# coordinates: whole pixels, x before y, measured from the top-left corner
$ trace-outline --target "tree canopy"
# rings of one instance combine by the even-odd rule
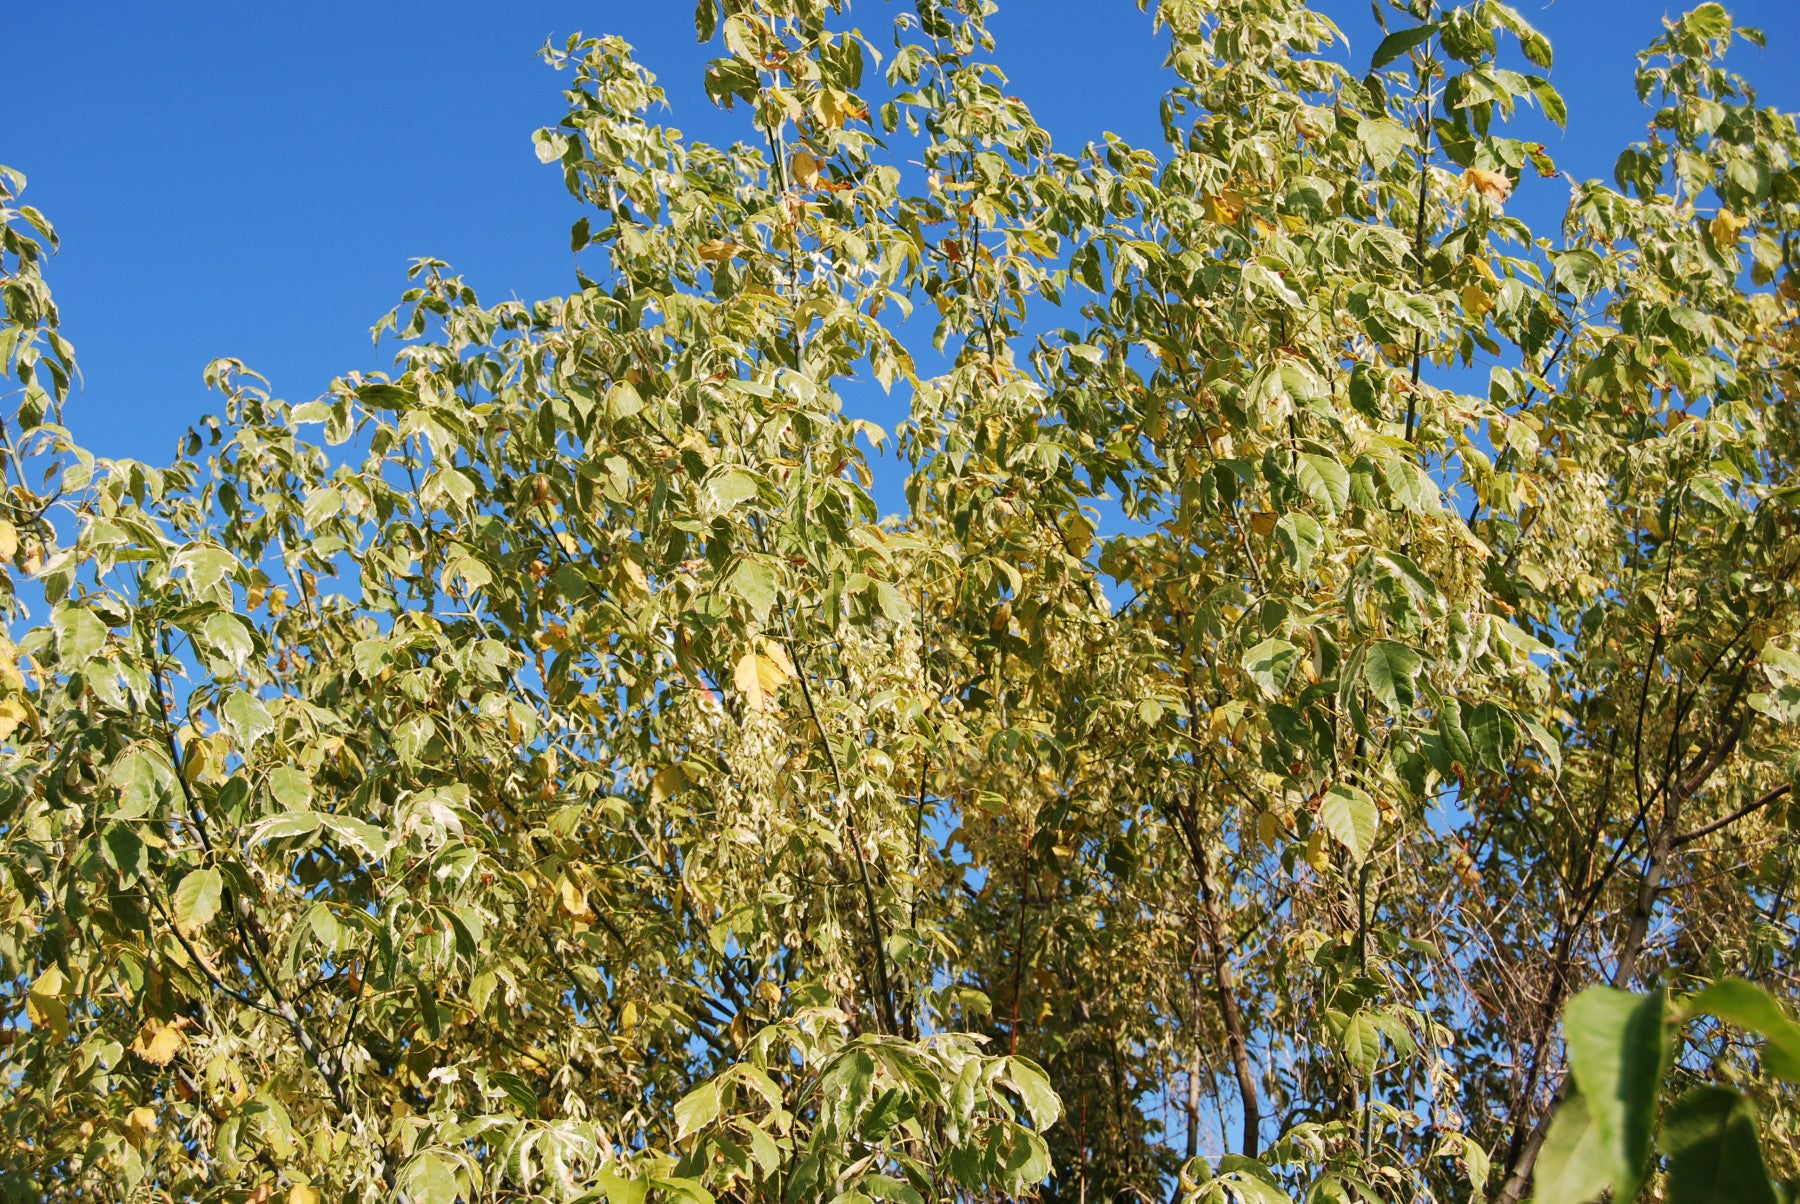
[[[1800,130],[1723,62],[1748,30],[1711,2],[1669,22],[1637,67],[1649,125],[1608,180],[1573,181],[1515,127],[1522,108],[1564,121],[1546,40],[1504,3],[1387,0],[1372,62],[1346,67],[1333,23],[1300,0],[1139,0],[1170,45],[1163,145],[1058,147],[1006,85],[984,1],[700,0],[709,95],[742,117],[744,141],[711,147],[659,123],[660,90],[619,39],[574,37],[547,47],[568,111],[534,140],[585,207],[568,296],[490,305],[432,259],[375,331],[394,361],[291,405],[235,360],[206,369],[222,401],[164,465],[92,457],[62,410],[76,366],[42,273],[55,234],[0,170],[4,647],[0,688],[0,1194],[19,1200],[416,1201],[1491,1200],[1769,1200],[1800,1169],[1792,789],[1800,768]],[[1566,190],[1561,227],[1534,230],[1507,207],[1521,188]],[[909,403],[892,433],[856,417],[855,395],[880,386]],[[904,474],[906,512],[881,514],[874,473]]]

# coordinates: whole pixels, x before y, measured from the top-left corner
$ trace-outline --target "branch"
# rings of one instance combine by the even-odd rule
[[[1675,838],[1672,842],[1672,847],[1679,848],[1721,830],[1777,801],[1792,791],[1792,783],[1785,783],[1772,789],[1725,817]]]

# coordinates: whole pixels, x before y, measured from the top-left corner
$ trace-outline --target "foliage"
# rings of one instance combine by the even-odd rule
[[[1651,126],[1607,182],[1566,180],[1520,119],[1565,120],[1545,40],[1506,4],[1399,2],[1366,74],[1344,66],[1337,29],[1299,0],[1161,0],[1151,17],[1169,45],[1164,147],[1057,147],[994,65],[988,0],[914,0],[879,51],[837,0],[701,0],[709,95],[744,117],[751,141],[709,147],[650,120],[663,95],[618,39],[570,37],[544,56],[569,75],[566,115],[534,142],[589,210],[571,232],[579,286],[564,298],[486,305],[441,262],[420,260],[400,306],[377,325],[396,362],[291,405],[235,360],[207,369],[224,402],[163,465],[93,459],[59,423],[74,363],[40,272],[51,230],[0,176],[7,409],[0,542],[13,640],[0,660],[0,1189],[11,1198],[680,1200],[1501,1200],[1631,1194],[1750,1199],[1795,1166],[1793,973],[1791,794],[1800,763],[1798,130],[1724,63],[1743,30],[1710,2],[1670,24],[1638,66]],[[1517,191],[1567,185],[1568,214],[1555,238],[1508,211]],[[894,437],[851,414],[875,386],[909,400]],[[1671,1028],[1663,991],[1700,992],[1681,1007],[1728,1023]],[[904,475],[906,513],[881,515],[875,473]],[[1771,1036],[1760,1070],[1733,1025]],[[1664,1063],[1684,1094],[1658,1121]]]
[[[1668,1160],[1663,1196],[1671,1204],[1706,1204],[1713,1201],[1774,1202],[1788,1195],[1769,1178],[1758,1135],[1756,1107],[1746,1095],[1730,1086],[1702,1085],[1687,1090],[1656,1123],[1671,1030],[1694,1018],[1709,1017],[1767,1038],[1764,1067],[1781,1080],[1800,1081],[1800,1030],[1766,991],[1740,979],[1723,979],[1672,1008],[1661,993],[1637,995],[1598,985],[1573,998],[1565,1016],[1573,1075],[1553,1119],[1537,1171],[1537,1204],[1587,1204],[1609,1189],[1613,1200],[1635,1200],[1649,1164],[1658,1153]]]

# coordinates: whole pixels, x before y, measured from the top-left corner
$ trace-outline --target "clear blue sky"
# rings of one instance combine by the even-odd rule
[[[303,5],[234,0],[57,0],[9,6],[4,90],[9,120],[0,160],[30,176],[26,199],[49,214],[65,240],[49,274],[86,379],[67,416],[79,440],[101,454],[164,461],[187,424],[216,405],[199,379],[209,358],[233,354],[269,376],[280,396],[307,400],[342,370],[386,368],[389,356],[371,349],[367,329],[398,297],[409,257],[446,258],[489,300],[557,295],[574,287],[567,228],[580,211],[562,190],[560,172],[535,161],[529,134],[561,116],[560,79],[534,57],[548,35],[622,33],[668,89],[674,110],[665,118],[691,136],[724,142],[747,135],[742,114],[714,111],[699,90],[700,65],[715,51],[694,45],[690,0],[315,0]],[[1133,0],[1001,0],[998,59],[1060,145],[1071,148],[1109,131],[1156,147],[1161,54]],[[1546,138],[1560,164],[1578,177],[1607,176],[1619,147],[1642,133],[1644,116],[1630,89],[1634,55],[1680,7],[1643,0],[1513,0],[1552,40],[1572,119],[1567,135]],[[1800,110],[1800,4],[1792,0],[1727,0],[1740,21],[1764,27],[1772,48],[1736,56],[1767,102]],[[1366,0],[1320,0],[1352,38],[1352,61],[1363,66],[1375,43]],[[859,0],[852,16],[877,45],[886,45],[893,4]]]

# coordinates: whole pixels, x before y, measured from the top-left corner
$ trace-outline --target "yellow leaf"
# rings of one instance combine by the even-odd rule
[[[586,891],[568,877],[563,877],[557,882],[561,906],[567,915],[575,919],[583,919],[593,915],[587,900]]]
[[[1496,203],[1502,203],[1508,199],[1513,188],[1513,183],[1506,174],[1478,168],[1469,168],[1464,172],[1462,180],[1466,188],[1479,192],[1483,196]]]
[[[27,1016],[33,1025],[47,1029],[54,1039],[60,1040],[68,1032],[68,1007],[62,996],[66,986],[61,970],[52,964],[29,986],[27,998]]]
[[[131,1051],[141,1059],[153,1065],[164,1066],[169,1064],[185,1043],[185,1039],[179,1028],[173,1025],[163,1025],[154,1020],[149,1020],[132,1043]]]
[[[0,560],[12,560],[16,553],[18,545],[17,530],[11,522],[0,520]]]
[[[734,682],[752,710],[763,710],[773,707],[776,694],[782,684],[793,676],[791,662],[777,645],[764,645],[767,651],[747,653],[737,662],[734,672]]]
[[[1280,824],[1273,812],[1263,811],[1259,817],[1259,839],[1266,845],[1274,845],[1279,835]]]
[[[805,150],[795,150],[789,158],[789,176],[791,181],[804,188],[812,188],[817,186],[821,178],[822,164],[820,160]]]
[[[1471,283],[1462,289],[1461,295],[1464,308],[1471,316],[1480,317],[1493,308],[1493,303],[1487,292],[1477,285]]]
[[[779,689],[791,676],[789,670],[769,655],[758,654],[755,659],[755,666],[766,705],[773,706],[776,693]]]
[[[818,104],[820,115],[827,124],[834,128],[842,128],[848,120],[867,116],[866,111],[853,95],[829,87],[822,90]]]
[[[783,645],[765,640],[763,644],[763,655],[771,662],[781,674],[784,681],[798,677],[794,665]]]
[[[1094,528],[1084,519],[1075,515],[1070,515],[1061,521],[1060,526],[1065,548],[1070,554],[1080,559],[1085,559],[1093,547],[1094,539]]]
[[[638,1009],[635,1001],[628,1001],[622,1006],[619,1023],[621,1031],[628,1037],[633,1033],[638,1023]]]
[[[686,785],[686,776],[680,765],[670,765],[661,768],[652,779],[650,793],[652,806],[659,805],[680,791]]]
[[[760,675],[757,670],[757,656],[753,653],[747,653],[738,662],[734,671],[734,682],[739,691],[744,695],[747,705],[753,710],[761,710],[764,701]]]
[[[130,1111],[127,1117],[127,1124],[141,1134],[151,1131],[158,1127],[158,1119],[154,1110],[147,1106],[138,1106]]]
[[[287,1204],[320,1204],[321,1198],[319,1190],[314,1186],[297,1184],[291,1187],[287,1195]]]
[[[1260,537],[1266,537],[1274,530],[1277,524],[1277,514],[1267,511],[1254,511],[1249,518],[1253,532]]]
[[[1304,857],[1306,861],[1316,872],[1323,873],[1330,867],[1330,856],[1325,844],[1325,833],[1323,828],[1315,828],[1311,835],[1305,848]]]
[[[1748,223],[1747,218],[1738,215],[1727,209],[1721,209],[1708,225],[1714,244],[1721,250],[1737,248],[1741,232]]]
[[[704,242],[696,249],[700,258],[708,262],[722,262],[731,259],[740,249],[739,243],[728,239],[716,239]]]
[[[1228,189],[1221,193],[1202,196],[1203,211],[1208,220],[1223,224],[1234,224],[1242,213],[1245,206],[1245,198],[1238,192]]]
[[[208,741],[204,739],[190,739],[187,746],[185,762],[183,768],[183,776],[190,784],[205,777],[210,764],[212,752]]]
[[[30,712],[19,698],[7,698],[0,701],[0,739],[9,738],[30,716]]]

